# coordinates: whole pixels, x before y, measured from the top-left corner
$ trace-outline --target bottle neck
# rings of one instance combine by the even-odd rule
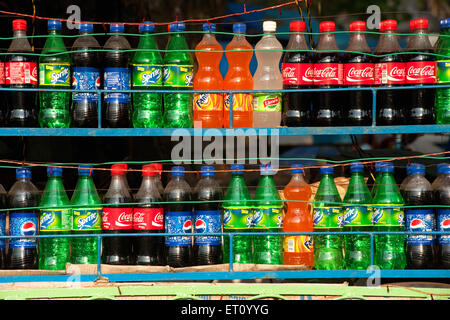
[[[304,33],[297,32],[292,34],[291,35],[289,41],[287,45],[287,49],[301,49],[306,50],[307,48],[306,40],[304,34]]]
[[[14,30],[13,32],[13,36],[16,37],[26,37],[26,30],[22,30],[18,29],[20,30]]]
[[[61,34],[60,30],[52,29],[50,30],[48,30],[48,35],[53,36],[59,35]]]
[[[320,35],[318,44],[316,49],[319,50],[324,50],[328,49],[332,50],[336,50],[340,49],[338,47],[333,33],[326,33]]]
[[[358,49],[357,51],[363,52],[370,52],[370,49],[366,41],[366,38],[364,34],[360,32],[356,32],[351,34],[347,50],[354,51],[356,51],[356,49]]]

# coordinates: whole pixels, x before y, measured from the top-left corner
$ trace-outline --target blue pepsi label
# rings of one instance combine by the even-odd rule
[[[406,228],[408,232],[421,232],[432,231],[435,229],[434,222],[434,213],[432,209],[406,209]],[[408,245],[433,245],[433,235],[421,234],[423,235],[408,235]]]
[[[104,68],[104,88],[107,90],[130,90],[131,83],[130,70],[127,68]],[[104,99],[106,103],[114,102],[125,103],[129,103],[130,99],[129,94],[125,93],[106,93]]]
[[[38,226],[38,222],[39,218],[37,213],[29,212],[11,212],[9,219],[9,228],[10,236],[33,236],[37,235]],[[9,244],[9,248],[36,248],[36,238],[12,238]]]
[[[437,212],[437,231],[445,231],[449,233],[450,233],[450,209],[438,209]],[[438,238],[438,243],[441,245],[449,245],[450,243],[450,234],[446,235],[439,235]]]
[[[73,70],[72,81],[72,85],[73,89],[78,90],[95,90],[100,88],[100,73],[99,69],[91,67],[74,67]],[[81,102],[85,101],[92,102],[97,102],[98,96],[96,93],[91,93],[81,92],[79,93],[74,93],[73,98],[73,102]]]
[[[192,222],[192,211],[176,212],[169,212],[171,211],[165,213],[165,229],[166,233],[183,234],[187,234],[192,233],[193,229]],[[166,236],[165,246],[192,246],[192,237],[188,236]]]
[[[6,215],[4,212],[0,212],[0,236],[5,236],[6,234]],[[5,249],[5,239],[0,239],[0,249]]]
[[[194,233],[220,233],[222,224],[222,216],[220,210],[206,211],[200,210],[196,210],[193,215],[194,227]],[[221,245],[221,236],[195,236],[194,239],[194,245]]]

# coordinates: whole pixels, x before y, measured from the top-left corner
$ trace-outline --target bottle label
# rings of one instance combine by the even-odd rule
[[[316,229],[343,228],[343,216],[341,207],[325,207],[323,208],[314,208],[313,213],[313,218],[314,228]]]
[[[434,215],[433,209],[406,209],[406,231],[415,232],[434,231]],[[408,245],[433,245],[433,235],[427,235],[408,235]]]
[[[39,85],[50,85],[55,86],[70,87],[70,63],[39,63]]]
[[[164,230],[164,213],[163,208],[134,208],[133,219],[133,230]]]
[[[436,61],[418,61],[416,62],[410,62],[406,63],[406,84],[425,83],[429,83],[434,84],[436,81]]]
[[[6,213],[4,212],[0,212],[0,236],[6,236]],[[5,239],[0,239],[0,249],[4,250],[6,246],[5,243]]]
[[[285,236],[284,246],[284,250],[285,252],[294,253],[309,253],[313,251],[313,241],[312,236],[308,235],[296,235],[294,236]]]
[[[313,84],[314,78],[314,67],[312,63],[282,63],[282,67],[283,83],[285,85],[309,85]]]
[[[38,78],[37,63],[33,62],[6,62],[5,65],[5,82],[7,85],[22,84],[30,84],[34,85],[38,84]]]
[[[224,229],[247,229],[252,227],[253,223],[253,208],[240,208],[224,207],[224,212],[223,223]]]
[[[165,228],[166,233],[185,234],[192,233],[192,211],[185,211],[183,212],[165,212]],[[188,236],[166,236],[165,246],[192,246],[192,237]]]
[[[404,213],[403,208],[399,205],[391,205],[390,204],[391,208],[378,207],[374,207],[372,213],[372,225],[381,226],[405,226],[404,217]],[[376,205],[379,206],[384,206],[382,205]]]
[[[199,111],[222,111],[223,109],[223,103],[224,103],[222,94],[208,93],[195,93],[194,95],[193,102],[193,106],[194,110]]]
[[[104,207],[102,211],[102,230],[125,230],[132,229],[133,223],[133,208],[118,208]]]
[[[104,88],[107,90],[130,90],[130,70],[127,68],[104,68]],[[115,102],[122,103],[129,103],[129,95],[126,93],[106,93],[104,101],[107,103]]]
[[[282,207],[257,207],[254,209],[253,220],[253,228],[258,229],[278,229],[283,227],[283,214],[282,216],[283,211]]]
[[[132,64],[132,81],[133,87],[152,86],[158,86],[158,87],[162,86],[162,66],[160,65]]]
[[[193,65],[164,65],[163,80],[164,86],[171,87],[193,87]]]
[[[26,212],[11,212],[9,218],[9,228],[10,236],[32,236],[37,235],[38,223],[38,217],[36,213]],[[36,248],[36,239],[30,238],[12,238],[9,243],[9,248]]]
[[[438,209],[437,212],[437,231],[444,231],[449,232],[450,230],[450,209]],[[450,243],[450,235],[438,235],[438,243],[441,245],[449,245]]]
[[[378,85],[395,84],[400,85],[405,84],[406,80],[406,67],[405,63],[399,62],[389,62],[385,63],[375,63],[375,84]]]
[[[220,233],[222,226],[222,216],[221,211],[217,210],[210,210],[212,211],[204,210],[195,210],[193,214],[194,228],[194,233]],[[194,239],[194,245],[221,245],[221,236],[195,236]]]
[[[5,83],[5,64],[2,62],[0,62],[0,85],[6,84]]]
[[[281,93],[254,93],[253,96],[252,107],[253,105],[253,111],[260,112],[281,112],[282,108],[281,104],[282,96],[281,98]]]
[[[443,84],[450,83],[450,60],[441,60],[437,61],[437,83]]]
[[[39,231],[42,232],[50,231],[55,232],[67,231],[71,230],[73,222],[72,221],[72,213],[70,209],[45,209],[40,211],[40,218]]]
[[[339,63],[314,63],[314,78],[313,85],[339,85],[343,84],[343,64]]]
[[[102,208],[83,208],[81,209],[73,209],[73,225],[72,230],[77,231],[97,231],[101,230],[102,225],[101,220],[102,212]]]
[[[344,85],[372,85],[375,83],[374,74],[374,63],[345,63],[344,66]]]
[[[73,67],[72,84],[72,88],[76,90],[95,90],[100,89],[100,73],[99,69],[90,67]],[[82,102],[87,100],[89,102],[98,102],[98,95],[95,93],[79,92],[81,93],[73,93],[73,102]]]
[[[242,93],[236,93],[234,94],[233,95],[233,111],[239,111],[243,112],[251,110],[253,101],[252,94]],[[230,94],[226,93],[225,92],[224,107],[226,111],[230,111]]]
[[[344,213],[344,227],[355,227],[370,226],[372,225],[371,216],[371,208],[364,206],[354,206],[350,207],[343,207]]]

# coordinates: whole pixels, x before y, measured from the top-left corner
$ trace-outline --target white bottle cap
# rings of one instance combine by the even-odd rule
[[[264,21],[263,24],[263,31],[266,32],[275,32],[276,30],[276,22],[274,21]]]

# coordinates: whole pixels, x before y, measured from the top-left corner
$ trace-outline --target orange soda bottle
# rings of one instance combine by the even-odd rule
[[[250,72],[249,67],[253,54],[253,48],[245,38],[246,25],[242,23],[235,23],[233,26],[233,32],[235,34],[232,40],[226,47],[226,55],[229,67],[224,80],[224,90],[253,90],[253,78]],[[253,116],[252,103],[253,97],[251,93],[233,93],[233,127],[252,127],[253,121]],[[224,112],[224,128],[230,128],[230,98],[229,94],[225,93]],[[238,50],[240,51],[229,52],[227,50]]]
[[[198,70],[194,78],[193,87],[194,90],[223,90],[223,78],[220,72],[220,63],[223,53],[223,48],[216,39],[214,32],[216,28],[215,24],[204,23],[203,26],[204,35],[202,39],[197,45],[195,49],[213,51],[209,52],[196,51],[195,55],[198,62]],[[202,128],[222,128],[223,124],[223,94],[219,93],[194,93],[193,104],[194,128],[199,126],[199,120]]]
[[[314,262],[312,239],[312,235],[286,235],[284,245],[284,265],[305,265],[308,269],[312,269]],[[307,202],[299,202],[289,201],[287,204],[287,210],[283,222],[283,232],[313,232],[313,221],[309,203]],[[309,201],[312,193],[310,186],[305,181],[303,177],[303,166],[299,164],[293,164],[291,168],[292,177],[290,181],[284,189],[284,195],[287,200]]]

